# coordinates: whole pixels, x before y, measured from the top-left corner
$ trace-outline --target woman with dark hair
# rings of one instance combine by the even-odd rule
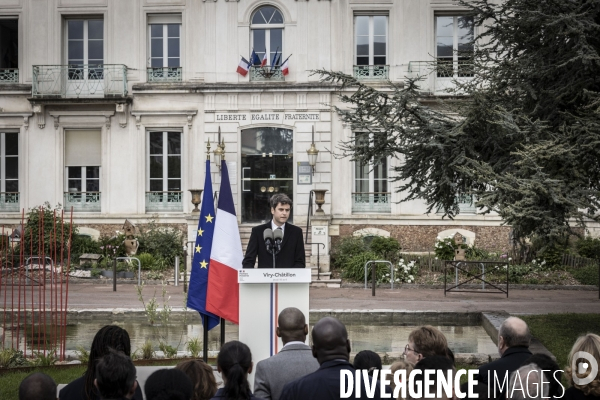
[[[192,383],[188,376],[179,369],[171,368],[169,369],[161,369],[156,371],[149,376],[144,386],[144,390],[147,400],[191,400],[193,395]]]
[[[88,367],[83,376],[70,383],[59,392],[59,400],[101,400],[100,394],[94,384],[94,380],[96,376],[96,367],[97,363],[101,358],[109,353],[109,349],[120,351],[129,357],[131,356],[131,345],[129,335],[127,331],[115,325],[107,325],[100,329],[96,334],[93,340],[89,355]],[[143,400],[142,392],[138,385],[134,395],[133,399],[138,400]]]
[[[252,362],[252,356],[249,347],[243,343],[238,341],[232,341],[224,344],[219,353],[217,360],[218,371],[220,372],[224,382],[224,387],[218,390],[213,399],[217,400],[221,399],[232,400],[245,400],[258,399],[251,393],[248,381],[248,374],[252,372],[253,363]]]
[[[191,381],[193,386],[193,395],[191,400],[209,400],[214,396],[217,390],[217,385],[215,377],[214,378],[213,368],[200,359],[192,359],[179,362],[175,368],[185,373]]]
[[[382,369],[382,361],[380,356],[376,353],[370,350],[363,350],[356,354],[353,364],[354,368],[360,370],[367,370],[368,374],[372,376],[374,371]]]

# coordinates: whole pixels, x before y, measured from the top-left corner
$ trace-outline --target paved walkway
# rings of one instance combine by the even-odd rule
[[[473,312],[482,311],[505,311],[511,314],[574,313],[600,313],[600,302],[597,291],[555,290],[511,290],[507,299],[504,294],[450,293],[445,297],[442,289],[404,289],[400,290],[378,289],[375,297],[371,297],[371,290],[352,288],[333,289],[329,288],[310,288],[310,308],[314,310],[332,309],[337,310],[394,310],[417,311]],[[113,292],[112,285],[86,284],[72,284],[69,288],[69,309],[86,309],[141,308],[141,303],[138,298],[135,286],[130,284],[122,284],[117,287],[117,292]],[[179,307],[183,305],[183,287],[167,286],[171,307]],[[160,301],[162,286],[144,286],[143,294],[146,299],[150,299],[156,289],[156,296]]]

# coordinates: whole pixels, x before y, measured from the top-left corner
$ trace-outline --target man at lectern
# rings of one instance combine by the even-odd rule
[[[280,193],[273,195],[270,199],[270,203],[272,216],[272,220],[265,224],[254,227],[252,231],[243,262],[243,268],[247,269],[253,268],[258,255],[258,268],[273,268],[274,264],[273,253],[275,253],[275,268],[305,268],[305,254],[302,229],[286,222],[289,217],[292,205],[292,201],[287,195]]]

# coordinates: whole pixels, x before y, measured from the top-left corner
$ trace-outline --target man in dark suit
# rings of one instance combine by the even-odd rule
[[[346,370],[354,377],[356,376],[354,367],[349,362],[350,344],[345,326],[338,320],[332,317],[325,317],[318,321],[314,326],[312,333],[313,344],[312,349],[313,356],[319,361],[320,368],[313,373],[285,385],[280,400],[336,400],[341,398],[341,371]],[[354,385],[350,399],[381,399],[380,386],[376,382],[372,398],[367,394],[364,382],[361,380],[360,396],[356,396]]]
[[[254,387],[254,395],[259,398],[267,400],[279,400],[284,386],[288,383],[315,371],[319,368],[319,364],[312,354],[311,348],[305,344],[308,328],[304,315],[298,308],[290,307],[285,309],[278,315],[278,326],[276,330],[277,336],[282,338],[284,346],[278,354],[257,363]]]
[[[519,368],[532,354],[528,348],[531,341],[531,335],[528,326],[522,319],[515,317],[508,317],[502,324],[499,330],[498,337],[498,351],[502,358],[484,365],[479,368],[479,372],[478,381],[487,384],[490,389],[490,399],[505,399],[508,379],[504,382],[506,377]],[[497,379],[493,378],[495,373]],[[505,386],[501,389],[501,385]]]
[[[253,268],[258,255],[258,268],[273,268],[273,259],[272,254],[267,251],[263,235],[266,229],[271,229],[275,232],[276,229],[280,229],[283,236],[280,252],[276,256],[276,268],[305,268],[305,254],[302,229],[291,224],[287,223],[290,213],[292,205],[291,199],[286,194],[277,194],[271,197],[270,202],[273,219],[267,223],[253,228],[244,259],[243,260],[243,268]]]

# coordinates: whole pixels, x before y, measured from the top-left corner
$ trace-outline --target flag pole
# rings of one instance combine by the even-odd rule
[[[203,361],[208,364],[208,318],[207,314],[202,316],[203,320]]]
[[[220,343],[221,347],[224,345],[225,341],[225,319],[223,318],[221,318],[220,323]]]

